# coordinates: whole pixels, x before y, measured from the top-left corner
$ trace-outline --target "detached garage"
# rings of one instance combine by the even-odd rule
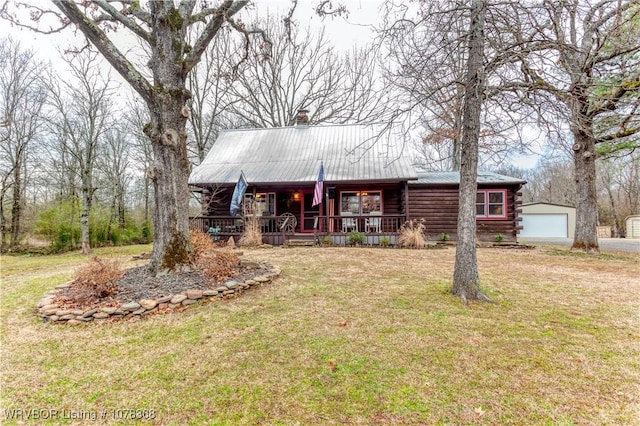
[[[575,231],[576,211],[575,207],[545,203],[530,203],[521,205],[521,220],[522,229],[519,234],[519,238],[569,238],[573,236]]]

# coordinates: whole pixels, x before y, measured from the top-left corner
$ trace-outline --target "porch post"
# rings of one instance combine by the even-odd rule
[[[410,216],[409,202],[409,198],[408,181],[404,181],[404,186],[405,198],[404,196],[405,202],[405,220],[409,220]]]
[[[327,229],[323,229],[324,232],[327,232],[328,228],[329,214],[329,203],[330,205],[328,186],[326,182],[325,183],[324,188],[325,192],[324,196],[325,203],[324,205],[325,217],[327,220],[321,222],[321,229],[323,223],[327,223],[326,224]]]

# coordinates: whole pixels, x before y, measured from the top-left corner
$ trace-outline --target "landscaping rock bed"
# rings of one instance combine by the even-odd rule
[[[70,291],[71,283],[63,284],[46,293],[37,305],[37,314],[44,322],[65,323],[71,325],[76,325],[88,322],[109,322],[122,319],[136,320],[151,314],[169,313],[184,310],[187,306],[204,301],[236,297],[252,287],[270,282],[280,274],[279,269],[265,262],[243,262],[244,272],[230,280],[211,286],[199,273],[195,272],[151,278],[146,277],[144,267],[138,267],[128,270],[118,284],[120,289],[116,296],[104,302],[100,306],[76,307],[65,306],[62,301],[66,292]]]

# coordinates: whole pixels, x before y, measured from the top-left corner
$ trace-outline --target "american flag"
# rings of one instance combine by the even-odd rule
[[[313,202],[311,207],[314,207],[322,202],[323,194],[324,172],[323,164],[321,163],[317,180],[315,185]]]

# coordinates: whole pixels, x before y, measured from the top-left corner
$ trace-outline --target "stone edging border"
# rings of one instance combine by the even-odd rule
[[[58,293],[70,286],[70,282],[56,286],[53,290],[46,292],[37,305],[37,315],[42,318],[44,322],[63,323],[70,325],[77,325],[89,322],[104,322],[108,320],[131,319],[139,319],[147,315],[157,313],[170,313],[201,301],[211,300],[235,297],[251,287],[263,284],[274,280],[281,273],[280,269],[266,262],[242,262],[246,264],[252,264],[267,271],[263,274],[241,282],[230,280],[219,286],[209,290],[187,290],[177,294],[169,295],[156,299],[144,299],[137,301],[131,301],[123,304],[119,307],[110,307],[94,308],[86,310],[78,310],[66,309],[53,302]]]

